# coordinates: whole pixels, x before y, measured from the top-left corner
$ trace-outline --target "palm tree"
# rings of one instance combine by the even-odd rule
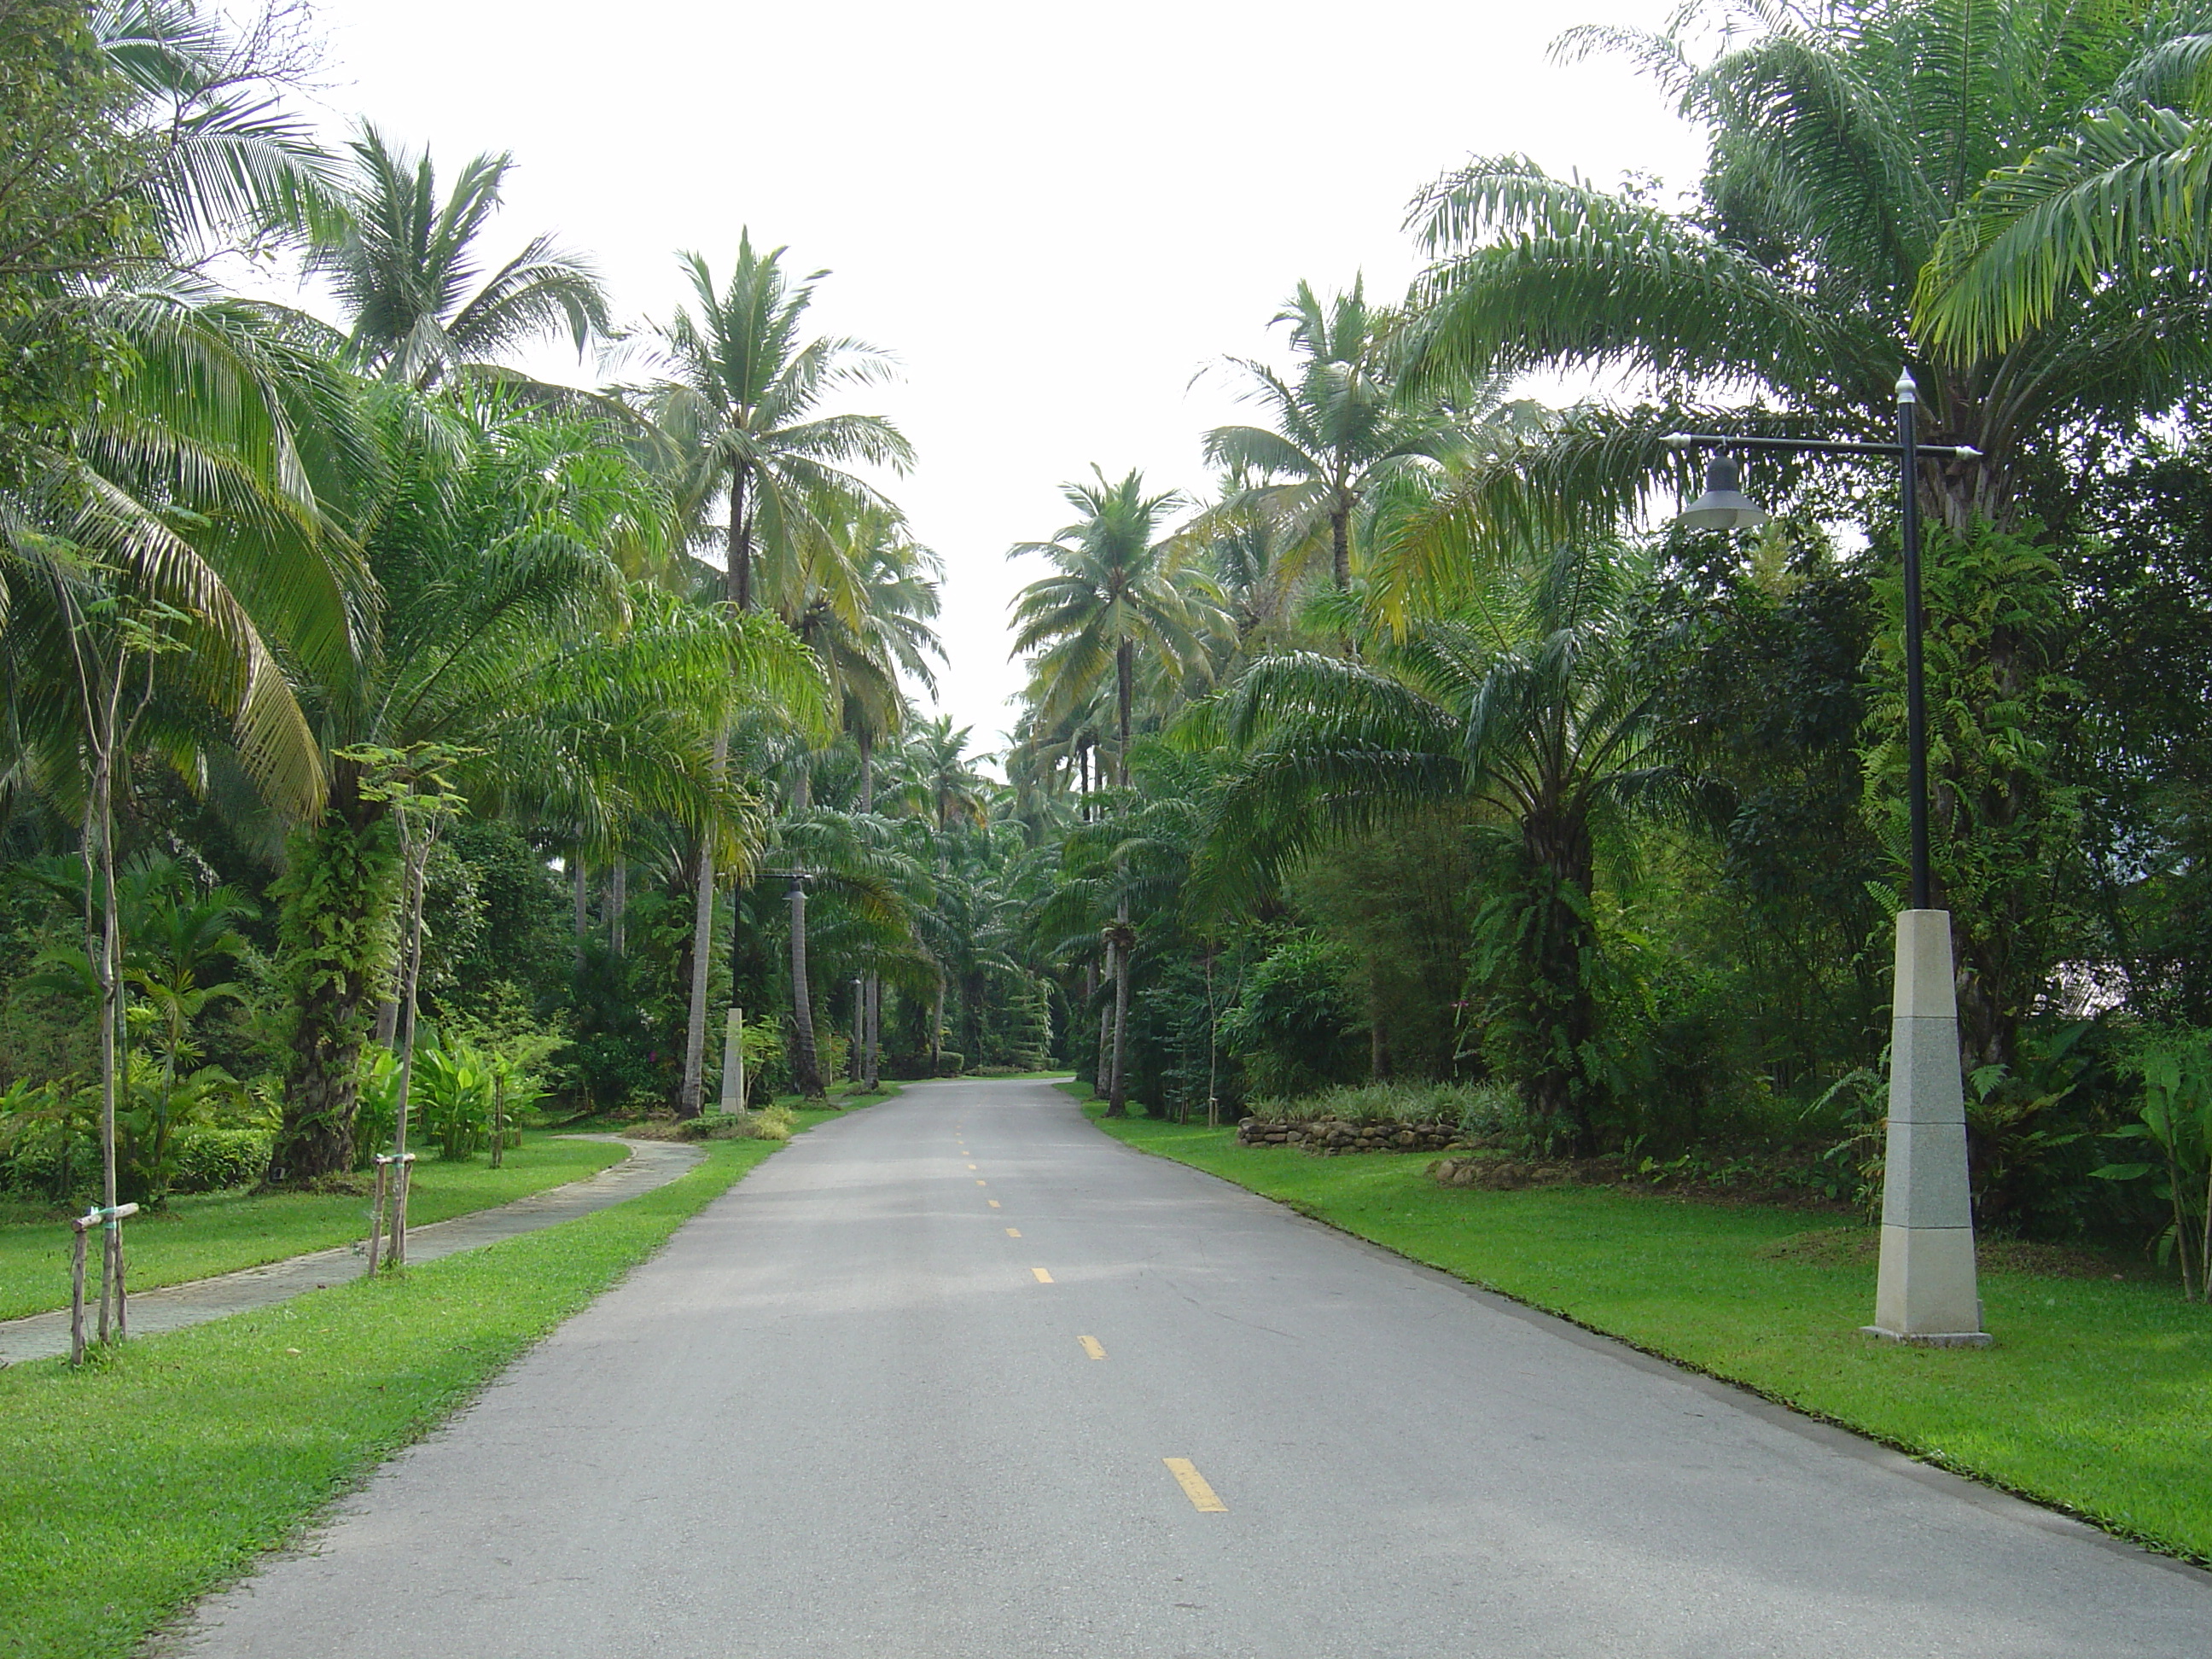
[[[835,527],[870,506],[890,510],[871,487],[848,469],[858,464],[905,468],[913,454],[904,437],[882,416],[817,412],[830,392],[881,380],[890,372],[887,360],[872,347],[845,337],[800,338],[819,271],[793,288],[781,270],[782,248],[758,254],[744,229],[729,283],[719,290],[705,258],[694,252],[680,256],[699,311],[680,310],[659,334],[672,376],[636,393],[662,458],[672,471],[682,513],[696,534],[717,497],[724,501],[724,594],[740,611],[754,609],[763,585],[771,606],[790,620],[817,601],[853,629],[863,629],[868,608],[859,574],[841,553]],[[696,947],[686,1044],[685,1102],[695,1102],[704,1059],[706,981],[703,945]],[[704,939],[715,874],[703,848],[697,866],[696,932]],[[763,551],[772,556],[764,573],[757,564]]]
[[[2124,60],[2136,45],[2135,9],[2046,6],[2018,0],[1859,0],[1835,7],[1762,9],[1758,33],[1735,31],[1735,8],[1717,0],[1687,9],[1668,33],[1576,31],[1570,50],[1620,49],[1633,55],[1712,133],[1700,200],[1688,210],[1549,175],[1521,157],[1481,160],[1435,184],[1415,208],[1419,234],[1438,257],[1423,280],[1412,384],[1499,372],[1601,370],[1652,384],[1657,400],[1630,408],[1586,408],[1468,465],[1425,520],[1389,543],[1395,583],[1449,589],[1493,548],[1551,536],[1608,533],[1663,483],[1690,482],[1658,438],[1685,425],[1886,441],[1893,435],[1899,364],[1918,381],[1924,441],[1972,446],[1979,460],[1926,462],[1918,483],[1929,520],[1963,542],[2020,532],[2035,508],[2065,510],[2081,445],[2136,433],[2212,372],[2212,296],[2201,283],[2151,277],[2109,283],[1999,351],[1927,359],[1909,331],[1915,293],[1950,228],[1972,216],[1980,179],[2075,129],[2085,92],[2110,84],[2083,67]],[[2045,968],[1999,915],[1960,910],[1961,1029],[1975,1064],[2009,1062]],[[1990,783],[1938,775],[1934,801],[1939,890],[1948,860],[1971,848],[1974,792],[1992,791],[1998,817],[2027,817],[2036,780],[2021,765]],[[2023,683],[2031,672],[2018,631],[1990,628],[1974,672],[1996,685]],[[1688,408],[1720,388],[1753,392],[1789,410]],[[1691,48],[1708,23],[1721,50],[1701,62]]]
[[[11,181],[0,215],[0,284],[45,299],[118,281],[131,284],[270,236],[295,234],[326,200],[332,168],[307,123],[283,110],[275,91],[293,70],[276,31],[239,32],[222,13],[184,0],[111,0],[106,4],[17,3],[0,21],[0,55],[9,65],[9,124],[0,140],[0,173]]]
[[[764,584],[769,603],[790,615],[811,586],[857,628],[866,607],[853,570],[832,558],[835,524],[858,504],[882,505],[876,491],[850,469],[857,465],[906,468],[912,448],[883,416],[817,412],[830,393],[885,380],[891,366],[875,348],[847,337],[800,337],[820,271],[792,287],[781,268],[782,247],[758,254],[745,231],[727,285],[719,289],[707,261],[696,252],[680,256],[698,311],[679,310],[660,335],[672,376],[643,390],[640,398],[675,467],[680,500],[697,524],[718,497],[726,504],[725,596],[742,609],[754,606]]]
[[[2131,290],[2200,272],[2212,227],[2212,38],[2199,15],[2183,9],[2158,19],[2159,28],[2096,106],[2085,112],[2072,129],[1982,180],[1966,210],[1950,221],[1918,283],[1917,321],[1920,335],[1944,356],[1969,363],[2004,352],[2052,324],[2063,300],[2113,281]]]
[[[1249,901],[1272,876],[1343,834],[1439,803],[1479,805],[1511,825],[1518,879],[1484,917],[1480,970],[1494,987],[1522,1070],[1519,1083],[1531,1115],[1586,1154],[1594,1151],[1607,1083],[1595,1051],[1600,1020],[1591,971],[1597,948],[1591,909],[1598,830],[1607,817],[1641,802],[1686,799],[1688,787],[1659,752],[1651,685],[1638,657],[1630,599],[1643,572],[1637,559],[1604,546],[1566,544],[1534,568],[1492,574],[1488,605],[1461,617],[1425,620],[1401,639],[1370,635],[1364,662],[1309,651],[1261,658],[1185,725],[1185,742],[1224,741],[1242,757],[1222,792],[1199,880],[1207,902],[1218,908]]]
[[[392,387],[379,404],[392,479],[373,507],[363,532],[385,602],[380,626],[350,674],[319,687],[320,737],[333,757],[331,807],[294,841],[289,870],[278,886],[295,1030],[283,1125],[271,1158],[270,1182],[295,1182],[349,1166],[356,1064],[368,1010],[388,982],[395,904],[391,791],[377,784],[378,757],[445,756],[453,793],[477,812],[507,810],[560,827],[563,838],[605,844],[630,817],[670,817],[726,860],[744,854],[767,831],[759,805],[719,776],[712,749],[743,696],[772,706],[800,706],[820,690],[809,659],[775,620],[690,606],[659,589],[625,580],[616,550],[674,519],[666,495],[599,423],[531,415],[496,390],[433,402]]]
[[[936,580],[943,572],[936,556],[913,541],[902,521],[882,507],[866,503],[838,528],[836,565],[855,573],[868,606],[863,628],[851,627],[823,594],[806,607],[793,630],[823,664],[842,706],[843,726],[857,749],[860,772],[859,809],[864,814],[875,811],[875,757],[878,743],[903,728],[908,713],[902,675],[933,694],[937,684],[932,659],[944,660],[944,648],[931,624],[940,607]],[[880,976],[872,965],[862,978],[855,1073],[867,1091],[874,1091],[879,1076]]]
[[[1202,629],[1215,608],[1207,583],[1179,560],[1178,548],[1161,536],[1163,522],[1186,501],[1174,491],[1147,495],[1137,470],[1111,485],[1094,465],[1095,483],[1064,484],[1063,496],[1084,515],[1047,542],[1018,544],[1008,556],[1041,554],[1057,566],[1057,573],[1028,585],[1015,600],[1016,653],[1042,650],[1032,665],[1033,697],[1044,720],[1055,721],[1089,699],[1111,676],[1117,739],[1113,782],[1126,787],[1139,652],[1170,667],[1203,672]],[[1109,931],[1108,964],[1115,988],[1108,1094],[1110,1116],[1125,1113],[1128,921],[1125,901]]]
[[[1286,544],[1267,575],[1280,588],[1306,572],[1325,545],[1334,586],[1348,589],[1354,571],[1354,520],[1395,484],[1427,483],[1462,442],[1456,422],[1437,404],[1409,404],[1399,392],[1392,359],[1395,316],[1369,306],[1359,279],[1350,291],[1323,302],[1304,281],[1273,321],[1289,324],[1297,368],[1291,380],[1257,361],[1233,360],[1252,383],[1248,396],[1264,405],[1274,420],[1273,427],[1224,426],[1207,433],[1205,452],[1216,465],[1276,480],[1240,491],[1231,500],[1283,520]]]
[[[319,503],[297,423],[301,411],[343,404],[325,370],[296,352],[251,308],[196,302],[181,293],[155,291],[86,295],[78,312],[133,349],[123,372],[33,371],[52,402],[48,421],[0,434],[9,459],[0,486],[0,644],[10,696],[7,767],[15,781],[76,817],[85,877],[85,939],[96,989],[104,1204],[117,1202],[115,1133],[125,944],[116,894],[113,798],[139,744],[188,765],[228,747],[280,816],[313,812],[324,797],[322,762],[278,654],[326,666],[348,653],[368,587],[354,548]]]
[[[351,143],[352,176],[339,194],[337,220],[310,254],[307,269],[326,274],[353,321],[351,353],[366,370],[424,389],[460,368],[484,366],[556,330],[568,332],[580,351],[610,328],[605,295],[591,266],[541,234],[483,281],[478,243],[500,204],[501,185],[514,161],[506,153],[480,155],[471,161],[441,202],[431,157],[397,148],[372,125]]]

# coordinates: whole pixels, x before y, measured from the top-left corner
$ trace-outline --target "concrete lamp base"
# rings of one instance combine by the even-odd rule
[[[1984,1332],[1903,1334],[1870,1325],[1859,1328],[1862,1334],[1880,1340],[1907,1346],[1951,1348],[1984,1348],[1992,1346],[1993,1338]]]
[[[1984,1346],[1972,1226],[1949,914],[1936,910],[1907,910],[1897,917],[1895,990],[1881,1237],[1875,1323],[1863,1329],[1879,1338],[1923,1346]]]

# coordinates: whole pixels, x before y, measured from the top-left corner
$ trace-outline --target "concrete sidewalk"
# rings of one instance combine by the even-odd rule
[[[584,1179],[552,1188],[509,1203],[409,1231],[409,1261],[427,1261],[592,1213],[672,1182],[697,1164],[704,1154],[697,1146],[592,1133],[568,1138],[618,1143],[630,1149],[629,1158]],[[365,1261],[361,1242],[214,1277],[130,1294],[129,1319],[132,1337],[149,1336],[265,1306],[362,1274]],[[0,1323],[0,1364],[10,1364],[68,1353],[70,1312],[63,1309]]]

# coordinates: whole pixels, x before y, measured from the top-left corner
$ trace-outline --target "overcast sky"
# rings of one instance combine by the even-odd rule
[[[665,315],[681,298],[673,251],[696,248],[725,271],[742,228],[789,249],[793,270],[830,269],[812,314],[821,331],[854,334],[896,353],[905,379],[851,402],[896,420],[918,447],[921,465],[894,492],[946,566],[943,708],[998,748],[1021,672],[1007,661],[1006,601],[1042,566],[1005,559],[1010,543],[1046,538],[1070,517],[1057,487],[1097,463],[1114,477],[1134,465],[1157,486],[1202,489],[1201,432],[1241,415],[1222,356],[1282,355],[1267,321],[1298,279],[1396,295],[1417,267],[1401,226],[1407,198],[1468,154],[1515,150],[1610,184],[1632,168],[1683,188],[1697,173],[1697,142],[1654,88],[1610,61],[1553,67],[1548,42],[1576,22],[1657,23],[1665,0],[1568,0],[1567,6],[1132,0],[1114,6],[821,0],[758,7],[652,0],[525,7],[465,0],[317,0],[330,45],[324,99],[334,130],[365,113],[400,142],[431,149],[444,180],[477,150],[511,149],[518,161],[490,252],[501,259],[540,229],[595,258],[626,319]],[[538,371],[588,380],[592,371],[553,356]]]

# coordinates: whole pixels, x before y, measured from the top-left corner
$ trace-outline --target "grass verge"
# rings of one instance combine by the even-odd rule
[[[135,1218],[125,1224],[129,1289],[145,1290],[250,1267],[361,1239],[368,1231],[368,1199],[346,1194],[282,1194],[258,1195],[244,1188],[173,1198],[167,1212]],[[492,1170],[485,1158],[449,1164],[427,1155],[417,1162],[410,1183],[409,1225],[417,1227],[507,1202],[589,1176],[627,1157],[623,1147],[525,1131],[520,1146],[508,1150],[501,1169]],[[0,1319],[16,1318],[68,1304],[71,1233],[66,1221],[48,1219],[0,1225]]]
[[[451,1413],[513,1360],[656,1249],[678,1225],[775,1150],[769,1142],[711,1143],[701,1164],[675,1182],[594,1215],[412,1268],[399,1281],[337,1285],[267,1310],[131,1343],[74,1375],[58,1359],[0,1371],[0,1412],[8,1448],[0,1463],[0,1653],[9,1659],[87,1659],[124,1653],[198,1596],[248,1567],[258,1553],[293,1536],[324,1504]]]
[[[2170,1554],[2212,1564],[2212,1310],[2183,1303],[2172,1285],[1987,1269],[1981,1282],[1992,1347],[1979,1351],[1899,1347],[1858,1335],[1873,1310],[1873,1257],[1826,1217],[1763,1206],[1724,1206],[1597,1188],[1562,1187],[1508,1192],[1439,1188],[1424,1173],[1430,1158],[1377,1154],[1321,1159],[1286,1149],[1237,1147],[1233,1133],[1139,1118],[1100,1122],[1105,1131],[1136,1148],[1188,1164],[1408,1257],[1889,1443],[1927,1461],[2063,1510]]]

